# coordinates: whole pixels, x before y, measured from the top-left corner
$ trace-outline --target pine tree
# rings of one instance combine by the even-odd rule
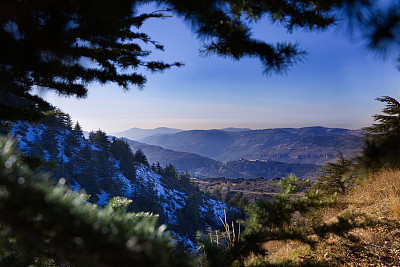
[[[99,129],[98,131],[94,132],[95,131],[90,132],[89,136],[89,140],[95,145],[99,148],[105,151],[109,151],[110,143],[110,142],[105,132],[104,132]]]
[[[83,136],[83,132],[81,127],[78,121],[77,121],[73,129],[73,133],[78,136],[80,137]]]
[[[110,146],[110,150],[114,158],[118,160],[120,165],[120,167],[124,174],[127,178],[133,181],[135,181],[136,174],[135,163],[134,165],[135,157],[126,141],[115,139],[111,142]]]
[[[386,107],[382,110],[384,114],[374,115],[374,120],[378,122],[371,127],[365,128],[367,132],[365,135],[366,140],[361,155],[358,159],[361,167],[370,170],[375,171],[381,168],[400,168],[400,103],[395,99],[388,96],[375,99],[381,102],[386,103]]]
[[[140,148],[135,152],[133,159],[135,161],[141,163],[146,166],[149,167],[149,164],[146,156]]]
[[[118,198],[110,201],[109,206],[102,209],[87,203],[87,196],[72,192],[60,182],[56,187],[49,181],[49,177],[42,173],[36,174],[31,171],[21,161],[12,139],[0,138],[0,187],[8,189],[0,191],[0,237],[0,264],[8,266],[25,266],[30,265],[57,266],[73,264],[79,266],[188,266],[184,258],[179,259],[174,256],[174,245],[169,234],[164,231],[164,227],[157,226],[157,217],[152,215],[143,213],[135,214],[126,212],[126,208],[129,203],[126,199]]]
[[[163,172],[162,168],[159,162],[157,160],[156,167],[156,172],[161,175],[164,174],[161,172]]]
[[[365,136],[368,139],[372,140],[376,142],[382,142],[391,137],[392,136],[400,136],[400,103],[394,98],[388,96],[376,98],[376,100],[386,104],[386,107],[381,111],[385,114],[377,114],[373,116],[374,120],[379,123],[374,123],[372,127],[364,128],[367,132]]]
[[[370,48],[388,52],[388,47],[398,42],[399,34],[398,27],[400,18],[397,0],[392,0],[384,7],[369,0],[291,1],[286,0],[268,1],[262,0],[244,1],[229,0],[191,1],[189,5],[186,0],[145,1],[131,0],[106,1],[81,1],[63,0],[52,3],[42,0],[15,1],[5,0],[0,7],[0,37],[2,44],[3,56],[0,61],[0,120],[38,120],[54,108],[39,96],[33,94],[32,89],[37,87],[67,96],[86,97],[89,83],[98,82],[102,84],[112,82],[126,90],[132,86],[143,87],[147,78],[137,70],[161,71],[183,63],[165,63],[161,61],[150,61],[144,60],[151,52],[143,47],[146,43],[152,44],[156,50],[163,50],[163,46],[154,41],[145,33],[139,30],[145,21],[152,18],[164,18],[170,14],[155,12],[144,14],[136,14],[137,7],[144,3],[153,2],[164,5],[174,14],[187,20],[200,39],[210,41],[203,46],[202,54],[212,54],[239,59],[246,57],[259,58],[266,73],[275,72],[282,73],[304,57],[305,51],[295,43],[279,42],[275,44],[253,38],[251,32],[252,24],[264,17],[269,17],[273,23],[278,23],[290,32],[295,29],[324,30],[335,23],[344,11],[348,20],[354,22],[368,39]],[[94,64],[87,64],[83,59],[87,59]]]
[[[320,177],[316,178],[317,183],[313,185],[314,188],[320,190],[329,195],[330,194],[338,193],[341,194],[345,193],[347,189],[351,186],[351,180],[352,176],[351,175],[352,161],[345,159],[342,153],[338,152],[337,162],[333,163],[332,162],[326,163],[322,170],[325,175]]]

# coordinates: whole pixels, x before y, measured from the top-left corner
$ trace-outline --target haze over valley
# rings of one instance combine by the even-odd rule
[[[151,164],[158,162],[162,165],[171,164],[181,171],[187,171],[195,177],[255,178],[259,177],[270,178],[283,177],[293,172],[301,178],[312,178],[319,174],[318,171],[325,162],[335,162],[339,151],[347,158],[354,157],[361,148],[363,141],[363,131],[338,128],[317,127],[291,128],[280,128],[257,130],[238,128],[230,128],[218,130],[195,130],[185,131],[177,129],[159,128],[146,130],[135,128],[119,133],[111,134],[125,139],[133,151],[141,148]],[[132,141],[130,137],[138,138]]]

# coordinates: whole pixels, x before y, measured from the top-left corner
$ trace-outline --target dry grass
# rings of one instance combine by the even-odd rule
[[[366,215],[375,220],[376,225],[372,227],[361,229],[355,229],[350,232],[355,239],[351,240],[337,236],[331,234],[328,239],[321,241],[315,250],[311,250],[309,246],[300,242],[288,241],[275,241],[267,242],[264,247],[268,252],[267,261],[272,264],[281,264],[286,263],[293,266],[306,265],[306,266],[312,262],[325,266],[400,266],[400,171],[396,171],[384,170],[367,178],[360,185],[355,187],[346,195],[339,198],[337,203],[334,207],[324,208],[318,210],[308,218],[302,218],[311,224],[320,223],[327,223],[335,221],[337,216],[347,211]]]
[[[372,175],[365,181],[361,185],[356,187],[343,200],[350,204],[349,208],[360,209],[365,213],[369,214],[375,217],[385,217],[388,219],[393,219],[397,220],[400,219],[400,171],[385,170],[373,175]]]
[[[323,209],[319,211],[322,215],[324,221],[326,222],[333,219],[342,212],[349,211],[368,215],[376,221],[376,226],[363,229],[357,229],[350,232],[358,241],[350,241],[346,239],[332,235],[329,239],[321,243],[314,255],[310,255],[310,259],[319,262],[324,262],[329,265],[336,266],[400,266],[400,171],[384,170],[369,177],[358,186],[353,188],[346,196],[340,198],[336,207]]]
[[[303,243],[298,241],[294,241],[288,240],[290,241],[272,241],[265,243],[264,247],[269,253],[266,259],[270,264],[294,263],[298,262],[300,258],[311,253],[311,249],[309,245]]]

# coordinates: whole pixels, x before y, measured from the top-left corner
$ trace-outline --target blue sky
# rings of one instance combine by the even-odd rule
[[[147,74],[148,81],[143,91],[133,87],[128,93],[112,84],[102,86],[94,83],[90,86],[88,98],[81,100],[59,97],[46,92],[45,98],[65,112],[70,114],[74,121],[79,121],[85,130],[94,130],[101,129],[109,133],[125,130],[132,127],[153,128],[162,126],[185,129],[206,129],[230,127],[246,127],[257,129],[280,127],[326,126],[356,129],[373,124],[371,116],[381,111],[383,104],[374,100],[377,97],[387,95],[400,99],[400,73],[396,67],[395,58],[381,59],[365,50],[361,42],[348,37],[341,25],[321,33],[308,33],[300,31],[288,35],[285,30],[266,21],[254,25],[254,37],[272,42],[283,41],[298,41],[308,52],[305,62],[299,63],[290,69],[286,75],[264,76],[261,64],[257,59],[246,59],[239,61],[215,56],[203,57],[198,54],[202,44],[191,31],[190,26],[177,18],[169,19],[148,21],[141,29],[149,34],[152,38],[165,46],[165,52],[154,52],[150,58],[163,60],[167,62],[180,61],[186,64],[183,68],[176,68],[157,74]]]

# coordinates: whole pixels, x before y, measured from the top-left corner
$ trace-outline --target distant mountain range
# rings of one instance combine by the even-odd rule
[[[353,157],[361,149],[363,141],[363,131],[337,128],[318,127],[292,128],[281,128],[258,130],[252,130],[245,128],[227,128],[219,130],[195,130],[185,131],[177,129],[163,128],[148,130],[133,128],[116,135],[117,137],[123,135],[127,136],[129,132],[136,133],[136,137],[145,135],[152,134],[136,141],[126,139],[132,150],[142,149],[151,164],[158,162],[163,166],[167,164],[172,164],[182,171],[186,170],[196,177],[254,178],[259,177],[270,178],[283,177],[291,173],[303,178],[310,178],[320,175],[318,171],[324,163],[335,161],[339,150],[347,158]]]
[[[181,132],[184,130],[164,127],[157,127],[159,128],[151,129],[131,128],[121,132],[113,133],[109,134],[120,138],[123,137],[127,138],[131,140],[138,140],[151,136],[161,134],[171,134]]]
[[[317,126],[316,127],[294,128],[282,128],[258,130],[248,130],[236,132],[220,130],[201,130],[183,131],[172,134],[160,134],[146,137],[138,141],[157,146],[176,151],[188,152],[193,153],[219,161],[223,162],[236,161],[240,159],[267,161],[277,161],[287,163],[302,164],[323,164],[330,161],[335,161],[338,151],[343,153],[345,157],[352,157],[360,150],[363,142],[363,131],[337,128],[329,128]]]
[[[185,130],[165,127],[157,127],[159,128],[151,129],[131,128],[122,132],[112,133],[110,135],[120,138],[124,137],[125,138],[138,141],[147,137],[152,136],[163,135],[168,134],[172,134],[182,132]],[[217,129],[222,131],[231,132],[236,132],[249,131],[252,129],[246,128],[240,128],[228,127],[230,128]]]
[[[321,166],[313,164],[300,164],[286,163],[271,161],[247,160],[242,159],[237,161],[223,162],[218,161],[192,153],[186,152],[181,152],[163,148],[159,146],[150,145],[127,139],[125,139],[133,151],[140,149],[144,152],[149,162],[154,163],[159,162],[162,167],[168,164],[174,165],[178,170],[185,171],[187,170],[191,175],[199,178],[214,177],[239,178],[254,178],[258,177],[271,178],[284,177],[289,174],[293,173],[302,178],[311,178],[316,177]]]

